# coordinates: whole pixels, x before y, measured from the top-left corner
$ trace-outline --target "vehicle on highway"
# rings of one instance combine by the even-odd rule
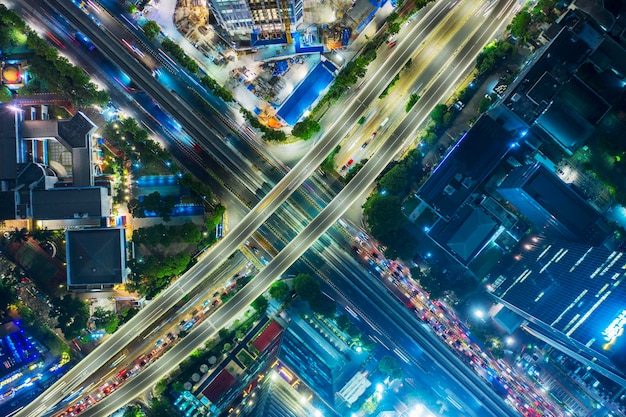
[[[91,41],[83,34],[79,31],[75,31],[75,37],[77,41],[87,47],[90,51],[95,49],[95,47]]]
[[[350,159],[346,164],[346,167],[350,167],[354,162],[354,159]]]
[[[361,145],[361,149],[365,149],[367,147],[368,143],[369,142],[365,142]]]
[[[388,43],[388,47],[391,48],[395,46],[396,46],[397,42],[395,41],[390,42]]]

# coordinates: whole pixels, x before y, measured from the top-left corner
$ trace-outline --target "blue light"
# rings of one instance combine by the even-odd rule
[[[432,257],[432,253],[431,252],[427,252],[425,255],[426,258],[430,258]]]
[[[522,136],[520,137],[525,137],[527,135],[528,131],[529,130],[523,129],[525,130],[522,130],[520,134]]]
[[[516,142],[514,142],[510,144],[510,148],[512,149],[516,149],[515,148],[519,147],[519,144]]]

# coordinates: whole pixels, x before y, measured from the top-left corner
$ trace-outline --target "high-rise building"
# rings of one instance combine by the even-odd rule
[[[523,326],[525,330],[557,349],[626,387],[626,339],[623,335],[626,324],[626,254],[612,251],[605,248],[554,240],[541,236],[534,236],[521,244],[517,253],[499,270],[499,274],[493,284],[491,294],[496,300],[526,320]]]
[[[581,196],[541,163],[536,163],[531,165],[520,166],[511,171],[498,188],[497,192],[512,205],[537,228],[539,232],[549,237],[594,245],[599,245],[607,237],[607,233],[602,227],[601,215],[585,201]]]
[[[302,401],[301,396],[287,381],[280,376],[276,370],[272,370],[267,377],[262,380],[256,390],[254,401],[249,401],[250,409],[241,413],[246,417],[306,417],[314,415],[314,409],[308,401]]]
[[[279,361],[295,374],[323,401],[333,409],[335,401],[335,393],[344,385],[355,370],[353,365],[348,362],[344,354],[337,345],[332,343],[319,333],[302,318],[297,317],[292,320],[282,336],[278,356]]]
[[[269,34],[283,33],[290,28],[294,29],[303,20],[304,8],[303,0],[208,0],[208,7],[220,26],[227,30],[232,35],[248,35],[253,32]]]

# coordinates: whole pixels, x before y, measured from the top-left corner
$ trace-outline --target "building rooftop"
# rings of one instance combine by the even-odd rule
[[[33,219],[40,220],[52,219],[53,220],[63,219],[90,218],[98,218],[111,216],[109,198],[107,191],[104,187],[69,187],[67,188],[55,188],[47,190],[33,190],[31,193],[32,215]]]
[[[595,227],[601,217],[596,210],[592,207],[578,194],[565,183],[555,174],[547,169],[543,164],[538,163],[524,166],[513,169],[500,185],[498,191],[526,216],[531,215],[523,210],[528,199],[533,199],[533,205],[539,207],[549,214],[551,220],[564,226],[569,233],[567,237],[577,241],[588,241],[592,243],[598,243],[603,239]],[[529,220],[535,222],[536,227],[545,228],[546,224],[537,224],[537,219],[529,218]],[[513,200],[509,191],[517,197]],[[522,196],[521,191],[525,192],[526,196]],[[523,205],[518,204],[521,200]]]
[[[611,251],[605,248],[550,239],[542,236],[535,236],[528,241],[522,243],[517,251],[499,267],[496,280],[493,284],[493,293],[515,312],[528,320],[549,339],[568,347],[591,360],[593,356],[611,358],[622,370],[626,372],[626,337],[621,337],[621,331],[626,323],[626,257],[624,253]],[[591,355],[585,352],[586,348],[596,352]]]
[[[487,115],[482,115],[472,127],[453,147],[435,169],[432,174],[417,192],[418,196],[435,211],[438,215],[447,220],[451,219],[453,215],[463,204],[480,183],[488,176],[516,142],[515,136],[512,132],[505,130],[501,124]]]
[[[213,403],[217,403],[225,392],[234,384],[236,380],[234,376],[229,373],[226,369],[223,369],[213,380],[202,393],[203,395]]]
[[[272,321],[267,328],[265,328],[261,334],[252,342],[253,346],[260,352],[262,352],[269,346],[272,341],[282,333],[283,329],[276,321]]]
[[[67,229],[66,234],[66,243],[68,288],[74,288],[106,285],[110,286],[125,282],[126,276],[126,261],[125,230],[121,228],[98,228],[96,229]]]
[[[17,164],[18,159],[17,157],[16,126],[16,116],[14,111],[7,106],[0,106],[0,180],[14,180],[17,176],[18,171]]]
[[[466,266],[482,249],[485,245],[493,236],[499,225],[497,221],[480,208],[469,205],[466,205],[457,211],[450,221],[439,219],[428,232],[428,236],[461,263]]]

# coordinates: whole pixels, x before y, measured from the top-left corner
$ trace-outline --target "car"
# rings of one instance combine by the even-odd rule
[[[369,142],[365,142],[361,145],[361,149],[365,149],[367,147],[368,143]]]
[[[354,162],[354,159],[350,159],[346,164],[346,167],[350,167]]]
[[[253,252],[253,253],[257,254],[259,251],[259,249],[255,246],[250,246],[250,247]]]
[[[395,46],[396,46],[397,42],[395,41],[390,42],[388,43],[388,47],[391,48]]]
[[[344,165],[341,167],[341,171],[345,171],[347,169],[347,165]]]

